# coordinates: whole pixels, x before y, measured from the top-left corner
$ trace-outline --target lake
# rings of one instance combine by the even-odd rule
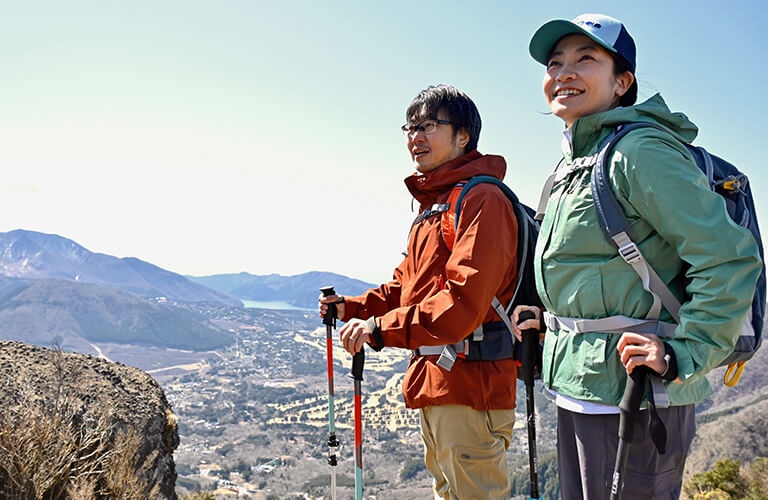
[[[307,311],[312,309],[303,308],[292,305],[285,302],[277,301],[259,301],[247,300],[241,299],[241,300],[246,308],[276,309],[279,310],[294,310]]]

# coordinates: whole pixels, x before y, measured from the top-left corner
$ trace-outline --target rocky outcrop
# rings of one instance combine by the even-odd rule
[[[176,420],[161,388],[154,379],[139,369],[80,354],[62,352],[9,341],[0,341],[0,485],[2,497],[34,497],[43,492],[45,498],[70,498],[78,491],[78,498],[152,498],[175,499],[176,472],[172,454],[179,442]],[[44,474],[33,475],[33,470],[43,469]],[[43,477],[49,478],[44,485]]]

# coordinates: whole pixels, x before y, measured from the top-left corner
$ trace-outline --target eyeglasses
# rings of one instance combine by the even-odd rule
[[[424,134],[429,135],[433,134],[436,130],[438,124],[451,124],[452,122],[446,120],[434,119],[426,119],[417,124],[406,124],[401,126],[401,130],[405,136],[415,135],[418,132],[424,132]]]

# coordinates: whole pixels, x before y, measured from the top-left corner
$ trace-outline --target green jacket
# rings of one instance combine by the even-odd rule
[[[682,383],[666,383],[671,405],[682,405],[704,400],[712,390],[704,376],[733,350],[741,323],[749,308],[761,266],[757,245],[751,233],[730,221],[721,198],[710,190],[706,179],[683,144],[660,131],[646,127],[629,134],[616,145],[608,166],[609,177],[643,255],[683,305],[674,338],[666,340],[675,351]],[[558,316],[595,319],[616,315],[645,318],[653,301],[633,269],[625,263],[600,228],[590,188],[591,167],[576,170],[554,185],[542,224],[535,257],[536,286],[547,310]],[[546,386],[566,396],[616,406],[623,392],[627,375],[616,350],[620,335],[601,333],[575,334],[563,331],[547,331],[544,348],[543,377]],[[659,94],[643,103],[577,119],[564,146],[567,165],[577,158],[595,154],[603,140],[618,124],[640,121],[659,123],[682,141],[692,142],[698,130],[682,113],[671,113]],[[664,308],[660,320],[673,322]]]

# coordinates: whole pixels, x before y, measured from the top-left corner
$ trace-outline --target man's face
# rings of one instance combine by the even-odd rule
[[[407,147],[418,171],[422,173],[429,173],[445,163],[463,155],[469,136],[462,130],[454,135],[453,125],[449,123],[439,123],[449,121],[443,112],[438,112],[437,119],[422,117],[413,117],[408,124],[413,129],[407,133]]]

